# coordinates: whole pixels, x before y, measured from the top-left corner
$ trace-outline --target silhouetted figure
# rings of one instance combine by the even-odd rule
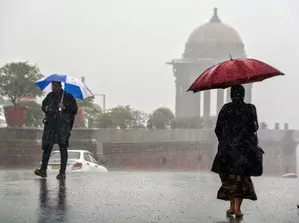
[[[42,163],[40,169],[35,169],[35,174],[42,177],[48,177],[46,172],[49,160],[54,144],[58,144],[60,149],[61,161],[60,171],[58,175],[57,174],[57,179],[64,179],[68,156],[67,148],[69,147],[69,140],[74,121],[78,108],[76,101],[72,95],[64,91],[61,86],[61,82],[52,82],[52,92],[50,92],[42,102],[42,109],[45,113],[44,126],[44,130],[42,140],[42,151],[43,149]]]
[[[231,215],[235,214],[236,217],[242,217],[241,206],[243,199],[258,200],[250,176],[252,165],[256,162],[250,151],[253,148],[257,148],[258,142],[256,131],[259,129],[255,105],[244,103],[245,91],[244,87],[240,85],[236,85],[231,88],[231,95],[232,102],[225,104],[219,113],[215,131],[217,137],[219,142],[217,153],[213,163],[212,171],[219,174],[221,179],[222,185],[217,194],[217,198],[226,201],[230,200],[230,207],[226,214]]]

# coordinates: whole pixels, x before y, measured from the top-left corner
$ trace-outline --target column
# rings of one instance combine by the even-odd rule
[[[205,114],[203,114],[204,120],[204,127],[209,127],[208,125],[210,118],[210,105],[211,93],[208,89],[207,91],[204,91],[204,109],[203,113]]]
[[[230,92],[230,90],[232,89],[228,88],[226,90],[227,95],[226,93],[226,103],[230,102],[231,101]]]
[[[199,92],[195,93],[194,95],[195,109],[194,116],[201,116],[201,93]]]
[[[217,89],[217,116],[220,111],[224,103],[224,90],[222,89]]]
[[[248,103],[252,103],[252,84],[246,84],[245,89],[245,102]]]
[[[189,92],[187,93],[184,86],[181,86],[181,101],[180,112],[179,117],[183,117],[187,116],[189,103],[188,97],[189,95],[187,94],[191,92]]]
[[[196,108],[195,110],[196,105],[195,98],[195,94],[191,92],[187,92],[186,94],[185,92],[185,100],[184,105],[185,103],[184,112],[185,110],[184,115],[184,117],[190,117],[194,116],[195,112]]]
[[[182,89],[178,82],[177,78],[175,81],[176,89],[176,95],[175,110],[175,115],[178,117],[182,115]]]

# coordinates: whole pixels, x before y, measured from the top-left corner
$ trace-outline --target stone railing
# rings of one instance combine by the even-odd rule
[[[217,142],[213,129],[208,129],[204,130],[188,129],[162,130],[149,130],[145,129],[139,130],[116,130],[94,129],[73,129],[70,142],[70,149],[82,149],[91,151],[100,159],[106,160],[106,165],[110,168],[124,168],[151,169],[155,168],[162,169],[178,169],[209,170],[214,155],[217,149]],[[0,128],[0,166],[5,167],[29,167],[38,165],[41,158],[41,145],[42,129],[16,128]],[[296,171],[296,158],[295,154],[297,143],[292,139],[299,135],[297,131],[285,130],[260,130],[258,133],[261,145],[265,151],[265,171],[269,174],[280,174],[287,170]]]

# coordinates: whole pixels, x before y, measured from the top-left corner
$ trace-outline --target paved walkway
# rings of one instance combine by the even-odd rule
[[[47,181],[37,178],[27,171],[1,171],[0,176],[0,223],[44,222],[97,223],[103,222],[108,223],[141,223],[145,222],[178,223],[214,223],[239,222],[227,219],[224,214],[229,204],[215,199],[220,182],[216,175],[199,173],[168,173],[138,172],[113,172],[97,174],[77,174],[69,175],[64,185],[55,179],[55,175],[49,175]],[[298,212],[296,205],[299,200],[299,179],[262,178],[253,178],[258,196],[258,202],[245,201],[243,210],[244,216],[242,222],[255,223],[262,223],[266,222],[273,223],[294,223],[299,222]]]

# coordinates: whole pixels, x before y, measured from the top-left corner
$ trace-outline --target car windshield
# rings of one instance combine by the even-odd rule
[[[80,152],[68,152],[68,159],[80,159]],[[51,160],[56,159],[60,159],[60,152],[53,152],[50,158]]]

